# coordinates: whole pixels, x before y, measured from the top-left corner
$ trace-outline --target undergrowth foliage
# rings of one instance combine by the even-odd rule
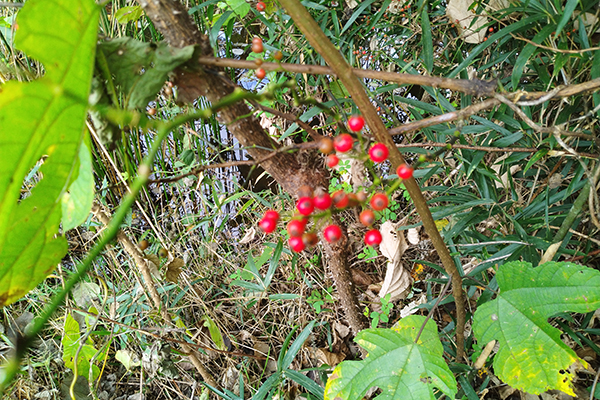
[[[600,115],[600,25],[596,2],[586,0],[507,2],[365,0],[361,2],[215,1],[162,5],[116,1],[99,5],[90,0],[30,0],[21,8],[3,8],[0,20],[0,301],[5,310],[0,391],[12,397],[74,398],[126,398],[136,392],[149,398],[216,396],[227,399],[263,398],[362,399],[506,398],[518,390],[535,396],[554,389],[576,397],[600,398],[596,388],[600,300],[599,243],[600,217],[597,119]]]

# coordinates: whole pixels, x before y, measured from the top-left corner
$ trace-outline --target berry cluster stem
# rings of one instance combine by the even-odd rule
[[[406,162],[396,147],[391,137],[364,90],[362,84],[349,65],[340,53],[322,31],[316,22],[298,0],[279,0],[280,3],[309,42],[320,54],[342,82],[357,105],[377,141],[383,143],[391,150],[389,157],[394,169]],[[453,292],[456,304],[457,319],[456,328],[457,360],[461,361],[464,353],[464,330],[466,313],[465,302],[462,287],[462,278],[446,245],[437,228],[425,199],[414,177],[403,181],[423,222],[426,232],[430,237],[446,271],[452,280]]]

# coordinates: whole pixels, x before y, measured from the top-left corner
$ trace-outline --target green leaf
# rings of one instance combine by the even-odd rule
[[[99,352],[95,348],[92,339],[88,338],[85,344],[81,345],[81,339],[79,331],[80,328],[78,322],[69,313],[65,319],[64,330],[64,335],[61,342],[63,347],[63,360],[67,368],[74,369],[75,365],[75,357],[77,354],[77,361],[78,375],[88,379],[90,370],[92,368],[93,380],[97,379],[100,373],[99,367],[91,363],[91,359]],[[80,348],[78,356],[77,353],[78,349]],[[101,356],[95,359],[101,359]]]
[[[559,36],[563,29],[570,19],[576,7],[580,0],[568,0],[564,8],[561,12],[562,16],[560,20],[556,29],[555,38]]]
[[[249,3],[245,0],[226,0],[227,5],[232,9],[232,10],[240,19],[246,16],[249,12],[251,8]]]
[[[330,83],[330,88],[335,98],[341,99],[350,97],[350,95],[348,91],[341,81],[340,80],[336,80]]]
[[[141,365],[139,358],[136,354],[128,350],[119,349],[115,354],[115,359],[123,364],[127,370],[127,371],[131,371],[133,368]]]
[[[62,202],[62,217],[63,231],[65,232],[78,226],[86,221],[93,203],[94,193],[94,180],[90,150],[86,142],[82,142],[79,151],[79,173],[77,178],[71,185],[68,192],[63,195]]]
[[[15,40],[18,48],[44,64],[46,73],[43,78],[27,83],[13,81],[4,85],[0,93],[0,306],[10,304],[23,296],[47,276],[67,251],[67,243],[63,236],[57,236],[61,219],[61,201],[66,190],[77,175],[77,162],[84,131],[87,103],[93,71],[99,8],[92,0],[30,0],[18,15],[18,28]],[[21,199],[21,189],[30,170],[40,162],[42,177],[28,197]]]
[[[194,52],[194,46],[179,48],[170,47],[164,42],[157,44],[143,42],[127,37],[114,39],[100,44],[99,48],[104,54],[117,83],[125,93],[127,107],[130,109],[146,107],[149,101],[153,99],[164,84],[170,72],[190,59]]]
[[[529,43],[523,49],[520,53],[515,63],[512,74],[512,89],[517,90],[519,86],[518,85],[523,73],[525,67],[528,61],[538,48],[538,47],[533,44]],[[536,34],[532,40],[533,43],[539,44],[548,38],[555,29],[554,23],[543,28],[540,32]]]
[[[434,388],[438,389],[452,399],[457,392],[457,385],[454,377],[443,358],[443,348],[438,335],[436,324],[431,319],[427,322],[417,344],[415,340],[426,317],[413,315],[402,319],[393,330],[383,329],[367,329],[358,333],[354,341],[369,352],[368,358],[360,361],[344,361],[335,368],[325,388],[325,399],[334,399],[339,398],[347,400],[360,399],[373,386],[379,387],[383,393],[377,398],[386,399],[435,399]]]
[[[422,12],[422,29],[423,33],[422,37],[423,55],[424,64],[427,71],[431,73],[433,69],[433,46],[431,28],[429,18],[429,14],[427,6],[424,6]]]
[[[203,321],[203,325],[208,328],[211,338],[217,349],[222,350],[226,350],[226,346],[225,346],[223,337],[218,327],[215,323],[208,315],[204,315],[200,320]]]
[[[143,11],[141,6],[128,6],[120,8],[115,14],[115,17],[118,23],[122,24],[126,24],[129,22],[133,22],[138,20],[143,15]]]
[[[560,338],[561,332],[549,324],[547,320],[550,316],[564,312],[574,312],[585,313],[593,311],[600,307],[600,272],[583,266],[564,262],[548,262],[536,268],[525,262],[510,262],[501,266],[496,275],[500,293],[495,299],[479,307],[474,316],[473,330],[481,345],[497,339],[500,347],[494,359],[494,371],[503,381],[512,387],[533,394],[538,394],[551,389],[557,389],[574,396],[570,383],[573,377],[568,368],[578,361],[586,365],[569,346],[562,342]]]

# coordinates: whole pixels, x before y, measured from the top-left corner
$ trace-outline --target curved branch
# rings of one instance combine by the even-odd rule
[[[306,37],[309,42],[320,54],[336,73],[361,111],[376,140],[386,145],[390,151],[389,158],[394,169],[405,162],[402,156],[396,147],[390,135],[365,92],[359,79],[343,57],[322,31],[316,22],[300,2],[296,0],[279,0],[298,28]],[[403,182],[409,193],[421,218],[427,233],[430,237],[447,273],[452,280],[453,294],[456,302],[457,320],[456,326],[457,360],[461,360],[464,353],[464,331],[466,315],[465,300],[462,287],[462,278],[447,247],[436,226],[426,201],[415,179],[411,178]]]

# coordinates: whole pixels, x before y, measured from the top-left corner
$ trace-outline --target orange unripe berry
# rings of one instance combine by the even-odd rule
[[[333,150],[333,143],[332,139],[328,138],[324,138],[319,141],[319,151],[324,154],[330,154]]]
[[[375,221],[375,215],[372,210],[365,209],[367,210],[363,210],[360,214],[359,217],[360,222],[365,226],[372,226]]]

